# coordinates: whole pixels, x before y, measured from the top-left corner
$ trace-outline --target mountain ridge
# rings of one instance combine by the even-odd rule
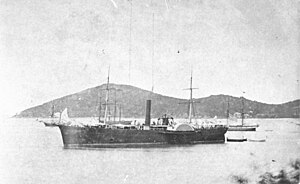
[[[139,118],[144,117],[145,111],[145,101],[148,99],[152,99],[152,117],[158,117],[164,114],[169,114],[178,118],[186,118],[188,113],[188,100],[154,93],[134,86],[123,84],[109,84],[111,101],[110,110],[112,117],[116,111],[117,119],[121,111],[122,117],[132,117]],[[61,97],[39,105],[24,110],[14,117],[50,117],[52,105],[54,105],[56,112],[68,108],[70,117],[95,117],[99,115],[99,104],[102,103],[102,110],[101,115],[103,116],[104,103],[106,84],[102,84],[102,85],[86,89],[79,92]],[[222,94],[199,98],[194,98],[194,110],[193,114],[198,117],[212,117],[216,116],[222,118],[226,117],[228,99],[229,101],[229,110],[231,114],[241,112],[242,105],[241,98]],[[280,104],[269,104],[250,100],[244,98],[244,111],[249,117],[256,118],[288,118],[299,117],[299,109],[300,99]],[[114,106],[115,100],[116,98],[116,106]]]

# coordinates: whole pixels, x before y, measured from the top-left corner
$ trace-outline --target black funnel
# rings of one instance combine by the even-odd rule
[[[145,122],[145,126],[150,126],[151,116],[151,100],[147,100],[146,103],[146,113]]]

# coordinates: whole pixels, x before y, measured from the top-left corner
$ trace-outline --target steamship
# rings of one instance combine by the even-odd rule
[[[61,114],[60,122],[66,122],[68,123],[59,123],[58,126],[61,132],[64,148],[107,148],[130,147],[142,147],[163,146],[183,144],[215,143],[225,143],[225,136],[224,136],[228,129],[226,125],[211,124],[210,126],[201,126],[193,124],[191,119],[192,103],[192,75],[191,77],[190,88],[191,93],[189,103],[190,106],[189,111],[189,119],[183,123],[176,123],[172,117],[162,116],[156,124],[151,123],[151,100],[146,100],[146,110],[145,123],[139,125],[131,124],[110,124],[107,120],[107,114],[109,75],[108,76],[106,91],[106,104],[104,121],[97,125],[85,125],[81,126],[73,125],[63,120],[67,118],[67,113]]]

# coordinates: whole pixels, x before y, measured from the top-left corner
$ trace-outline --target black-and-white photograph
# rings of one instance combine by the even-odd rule
[[[88,183],[131,184],[300,184],[300,0],[88,0],[0,0],[0,103],[0,183],[7,184],[31,183],[56,184]]]

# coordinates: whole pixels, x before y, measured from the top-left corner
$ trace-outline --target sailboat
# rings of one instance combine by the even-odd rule
[[[260,126],[256,124],[253,125],[245,124],[244,119],[245,119],[244,108],[244,99],[245,98],[241,97],[242,101],[242,105],[241,118],[241,124],[231,124],[229,123],[230,119],[235,119],[232,121],[237,121],[237,119],[236,118],[231,116],[229,112],[229,100],[228,102],[227,117],[227,121],[229,125],[229,127],[228,131],[256,131],[256,128]]]
[[[57,126],[58,121],[59,123],[60,113],[57,112],[56,114],[54,111],[55,107],[52,103],[51,110],[51,114],[49,118],[47,119],[38,119],[36,120],[42,123],[47,127],[53,127]]]
[[[109,78],[109,70],[107,79],[106,88],[105,87],[106,94],[105,103],[103,104],[101,103],[101,97],[98,110],[99,108],[99,113],[98,122],[101,124],[113,125],[122,124],[129,124],[133,121],[128,121],[122,120],[122,105],[121,103],[117,103],[117,89],[113,88],[110,87]],[[112,102],[110,102],[110,98],[109,98],[111,89],[112,90],[114,91],[114,101]],[[102,121],[101,119],[101,115],[102,105],[105,105],[104,106],[104,116]],[[111,105],[115,106],[114,107],[113,114],[110,112],[109,107]],[[119,111],[119,116],[117,121],[116,117],[117,119],[117,110]]]

